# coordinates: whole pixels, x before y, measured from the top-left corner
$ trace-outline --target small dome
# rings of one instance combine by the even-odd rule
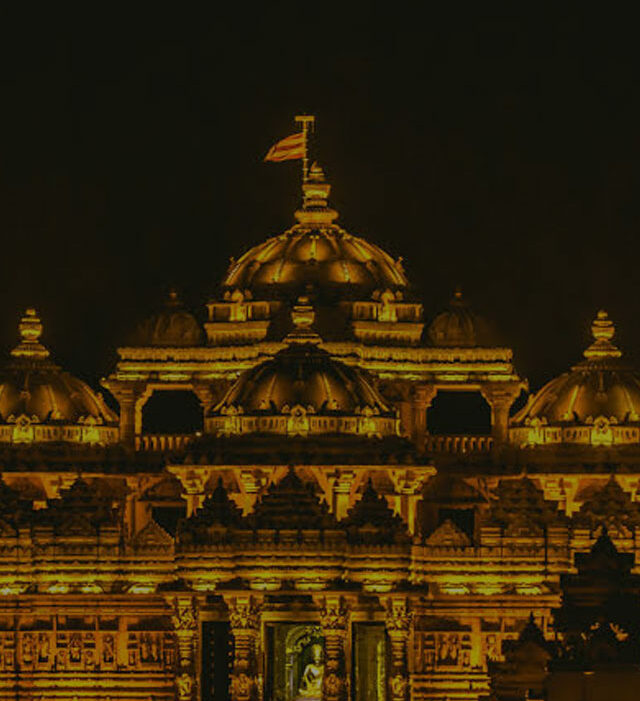
[[[303,207],[295,214],[299,222],[286,232],[252,248],[237,261],[233,261],[222,284],[224,289],[250,290],[256,296],[282,297],[293,300],[310,286],[322,293],[339,291],[343,299],[350,294],[368,299],[377,290],[403,291],[408,285],[400,260],[395,261],[379,247],[363,239],[353,236],[334,223],[339,213],[328,207],[327,200],[331,186],[326,183],[322,169],[315,163],[311,168],[308,181],[303,185],[304,195]]]
[[[43,327],[34,309],[28,309],[20,324],[21,343],[11,352],[12,358],[0,371],[0,443],[20,443],[50,441],[67,441],[87,443],[111,443],[118,441],[118,417],[106,405],[100,395],[96,393],[85,383],[59,368],[49,360],[49,352],[39,341]]]
[[[640,376],[621,359],[622,352],[612,343],[615,329],[606,312],[600,311],[592,325],[593,343],[584,352],[585,359],[568,372],[552,380],[530,398],[528,404],[512,418],[511,439],[519,443],[530,444],[556,442],[573,442],[591,444],[627,443],[640,441]]]
[[[461,289],[457,289],[447,309],[437,315],[429,325],[427,333],[429,341],[435,346],[454,347],[491,347],[499,345],[494,337],[486,320],[471,311],[463,297]]]
[[[361,371],[336,360],[317,345],[321,339],[309,329],[313,320],[313,309],[305,305],[299,305],[294,308],[293,319],[297,329],[284,340],[288,345],[274,356],[242,374],[223,399],[213,410],[206,423],[207,430],[214,433],[231,433],[262,432],[295,435],[342,433],[373,435],[395,435],[397,431],[397,420],[395,412],[369,383]]]
[[[187,347],[201,345],[203,341],[203,333],[200,325],[193,314],[186,310],[176,290],[171,289],[163,309],[142,322],[136,330],[131,341],[131,345],[136,346]]]

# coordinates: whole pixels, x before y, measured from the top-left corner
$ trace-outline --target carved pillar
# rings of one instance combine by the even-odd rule
[[[230,697],[232,701],[259,701],[262,695],[262,680],[259,659],[260,637],[260,615],[261,603],[253,594],[247,594],[224,596],[229,610],[230,629],[234,642],[234,654],[230,685]]]
[[[199,400],[203,413],[203,429],[209,411],[215,404],[219,393],[216,393],[213,388],[207,385],[194,385],[193,390]]]
[[[194,701],[197,697],[197,667],[196,663],[197,655],[198,623],[197,601],[189,595],[175,597],[172,602],[174,612],[172,617],[178,648],[178,666],[176,678],[177,696],[178,701]]]
[[[408,700],[409,684],[409,671],[407,665],[407,649],[411,626],[412,615],[409,609],[406,597],[388,597],[386,601],[386,617],[385,624],[391,647],[391,663],[388,675],[388,679],[390,695],[390,701],[404,701]]]
[[[412,438],[419,450],[424,449],[427,430],[427,411],[437,393],[437,388],[432,385],[423,384],[414,386],[413,399],[413,425]]]
[[[142,414],[144,407],[154,392],[154,388],[147,387],[145,390],[137,395],[134,406],[134,423],[135,439],[141,438],[142,434]]]
[[[522,383],[504,382],[506,383],[490,383],[485,385],[481,388],[481,392],[491,409],[492,435],[496,444],[500,444],[508,441],[509,411],[513,403],[520,393],[523,387]]]
[[[351,490],[357,473],[349,470],[345,471],[340,470],[336,476],[333,485],[333,510],[335,517],[339,520],[345,517],[351,505]]]
[[[320,621],[325,641],[325,670],[323,682],[323,701],[345,701],[348,697],[348,677],[346,668],[345,647],[349,624],[349,610],[344,598],[338,595],[322,597],[319,601],[320,615]]]
[[[135,437],[135,412],[136,394],[134,390],[128,388],[114,393],[119,403],[120,411],[120,440],[127,445],[133,446]]]

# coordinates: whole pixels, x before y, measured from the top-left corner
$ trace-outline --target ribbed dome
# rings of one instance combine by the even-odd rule
[[[594,342],[584,353],[585,359],[573,367],[571,371],[551,381],[531,397],[527,405],[513,417],[511,434],[514,441],[527,443],[570,442],[603,444],[636,442],[640,437],[637,428],[640,424],[640,375],[621,360],[621,351],[611,343],[615,330],[605,311],[600,311],[592,326]],[[528,439],[519,427],[529,427]]]
[[[365,240],[351,235],[333,223],[339,214],[326,204],[331,187],[325,181],[322,169],[315,164],[310,170],[309,181],[304,184],[304,207],[295,214],[299,222],[286,232],[252,248],[237,261],[233,261],[222,284],[225,289],[251,290],[255,294],[294,299],[310,286],[321,292],[339,291],[343,298],[350,294],[368,297],[376,290],[404,290],[408,285],[400,261],[395,261],[379,247]]]
[[[69,441],[91,443],[109,443],[118,441],[118,418],[88,385],[58,367],[49,360],[49,351],[38,341],[43,329],[35,310],[28,309],[20,324],[21,342],[12,352],[13,358],[0,370],[0,442]]]
[[[203,331],[195,316],[186,310],[176,290],[171,290],[162,310],[140,323],[133,335],[131,345],[138,346],[187,347],[200,345],[203,341]]]
[[[457,289],[447,309],[438,314],[429,325],[427,333],[429,341],[435,346],[454,347],[490,347],[499,345],[490,329],[489,325],[484,318],[476,314],[468,307],[460,289]]]
[[[397,431],[397,419],[394,411],[369,383],[362,372],[333,359],[327,352],[318,347],[319,338],[309,331],[313,316],[308,307],[296,307],[294,313],[295,332],[285,339],[288,345],[274,356],[242,374],[223,399],[213,410],[207,422],[207,429],[214,433],[272,432],[299,435],[314,433],[356,433],[368,435],[394,435]]]

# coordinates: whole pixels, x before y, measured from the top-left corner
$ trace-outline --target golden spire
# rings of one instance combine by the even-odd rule
[[[326,181],[324,173],[321,167],[315,161],[309,171],[308,177],[303,184],[303,208],[295,213],[296,218],[301,224],[326,225],[330,225],[338,216],[338,212],[328,206],[328,199],[331,189],[331,185]]]
[[[584,356],[589,359],[612,358],[617,358],[621,357],[622,353],[611,341],[615,333],[615,327],[604,310],[600,310],[591,327],[592,334],[595,340],[584,352]]]
[[[35,309],[29,307],[26,311],[19,324],[19,329],[21,340],[18,346],[11,351],[11,355],[19,358],[44,359],[49,356],[49,352],[39,341],[43,328],[42,324],[37,314]]]

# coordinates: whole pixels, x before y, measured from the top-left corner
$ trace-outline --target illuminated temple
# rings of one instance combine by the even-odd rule
[[[119,361],[102,382],[113,403],[53,362],[37,311],[27,310],[0,373],[0,700],[237,701],[514,701],[522,699],[598,699],[608,687],[610,699],[638,699],[640,680],[640,376],[615,344],[614,325],[603,310],[594,315],[591,344],[572,368],[533,393],[515,368],[511,350],[496,343],[490,323],[472,311],[459,290],[446,310],[425,309],[412,293],[401,261],[339,226],[322,169],[312,166],[293,225],[232,260],[217,297],[206,301],[206,321],[184,307],[176,292],[118,348]],[[176,399],[175,418],[183,416],[185,395],[196,404],[200,419],[191,431],[148,431],[144,414],[159,396]],[[485,410],[486,430],[465,426],[466,401]]]

